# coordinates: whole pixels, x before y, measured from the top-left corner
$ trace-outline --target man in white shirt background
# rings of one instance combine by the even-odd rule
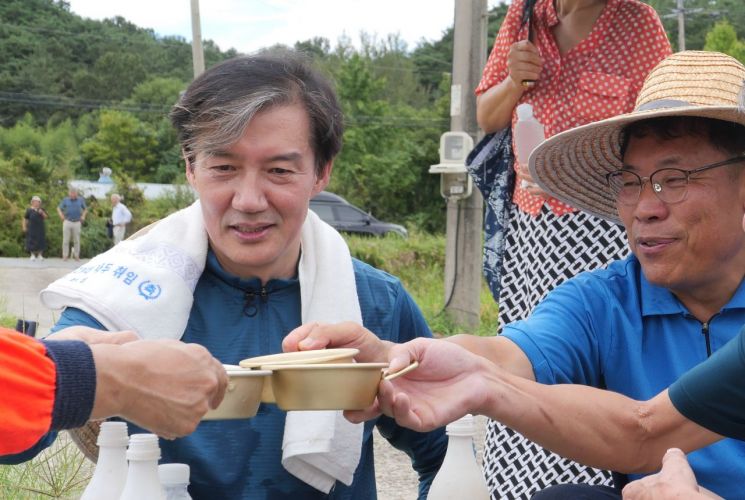
[[[114,246],[124,239],[127,224],[131,221],[132,215],[128,208],[121,202],[122,198],[119,194],[112,194],[110,199],[112,204],[112,217]]]

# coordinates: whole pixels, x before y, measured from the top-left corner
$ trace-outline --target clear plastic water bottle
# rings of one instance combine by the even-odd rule
[[[524,103],[517,106],[516,111],[518,119],[513,129],[516,160],[521,165],[527,166],[531,152],[545,140],[545,134],[544,127],[534,116],[532,105]]]
[[[448,437],[448,448],[443,462],[429,489],[427,500],[456,500],[460,499],[479,500],[489,500],[489,493],[482,470],[476,459],[473,438],[476,432],[473,415],[467,415],[445,427]]]
[[[163,464],[158,466],[158,473],[161,485],[163,486],[166,496],[166,500],[192,500],[188,492],[188,488],[190,473],[189,464],[173,463],[171,464]]]
[[[102,422],[97,439],[97,444],[99,448],[97,463],[93,477],[84,491],[81,500],[119,500],[127,477],[127,462],[126,455],[128,440],[127,424],[123,422]]]
[[[127,451],[127,457],[129,464],[126,482],[120,500],[166,500],[165,493],[160,483],[158,475],[158,461],[160,457],[160,450],[157,436],[153,434],[133,434],[130,438],[129,447]]]

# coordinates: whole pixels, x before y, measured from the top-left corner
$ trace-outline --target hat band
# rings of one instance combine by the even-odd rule
[[[644,111],[657,109],[664,108],[669,108],[689,106],[691,105],[689,102],[681,100],[667,99],[656,100],[650,101],[639,106],[635,111]]]

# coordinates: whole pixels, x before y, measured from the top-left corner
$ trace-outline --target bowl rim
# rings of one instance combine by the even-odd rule
[[[222,364],[225,370],[229,377],[243,377],[247,376],[251,377],[258,376],[266,376],[271,375],[271,370],[254,370],[241,367],[237,365],[227,364]]]
[[[268,365],[310,364],[309,360],[317,361],[321,362],[348,357],[353,357],[360,353],[358,348],[332,348],[330,349],[324,349],[278,353],[252,357],[241,360],[238,366],[243,369],[253,369]]]
[[[297,370],[334,370],[351,369],[355,370],[370,369],[379,369],[383,370],[389,366],[389,363],[379,362],[371,362],[369,363],[324,363],[302,364],[294,364],[274,365],[268,364],[260,366],[262,370],[276,371]]]
[[[272,370],[258,369],[243,369],[241,370],[237,370],[227,371],[228,377],[236,377],[240,378],[245,377],[264,377],[272,375]]]

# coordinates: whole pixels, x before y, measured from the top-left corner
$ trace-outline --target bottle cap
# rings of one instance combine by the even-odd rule
[[[127,460],[158,460],[160,457],[160,452],[158,438],[156,434],[146,434],[133,434],[130,436],[129,447],[127,451]]]
[[[530,120],[533,116],[533,109],[531,104],[527,103],[522,103],[516,107],[516,111],[518,120]]]
[[[190,468],[188,464],[178,463],[173,463],[169,464],[163,464],[158,466],[158,473],[161,484],[166,485],[189,484]]]
[[[101,424],[96,443],[99,447],[126,447],[129,439],[126,422],[108,422],[108,421]]]
[[[472,414],[467,414],[459,419],[451,423],[446,426],[446,432],[448,435],[463,436],[472,436],[475,432],[474,420]]]

